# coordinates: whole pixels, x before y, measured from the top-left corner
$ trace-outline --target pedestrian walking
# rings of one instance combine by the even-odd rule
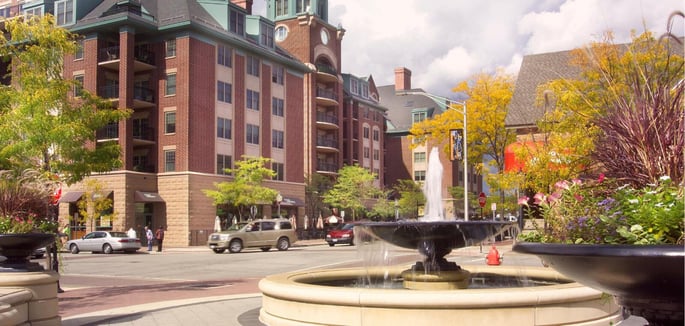
[[[160,225],[155,234],[155,238],[157,243],[157,252],[161,252],[162,250],[163,243],[165,232],[163,226]]]
[[[147,251],[152,251],[152,248],[154,239],[154,235],[151,229],[147,226],[145,226],[145,231],[147,242]]]
[[[127,232],[127,236],[130,238],[137,238],[137,234],[133,227],[131,227]]]

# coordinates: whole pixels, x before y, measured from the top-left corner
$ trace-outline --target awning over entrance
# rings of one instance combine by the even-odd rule
[[[304,201],[297,198],[292,198],[284,197],[280,204],[282,206],[294,206],[292,207],[300,206],[304,206]]]
[[[152,192],[135,191],[134,196],[134,202],[165,202],[160,196],[158,193]]]
[[[66,194],[62,195],[58,202],[61,203],[73,203],[78,201],[82,196],[84,192],[76,191],[72,191],[74,192],[67,192]]]

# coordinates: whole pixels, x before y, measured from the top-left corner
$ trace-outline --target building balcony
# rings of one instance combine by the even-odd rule
[[[324,112],[317,112],[317,120],[316,118],[318,128],[329,130],[336,130],[339,128],[338,121],[338,117],[332,114],[331,114]]]
[[[145,108],[154,107],[155,103],[155,97],[154,91],[148,88],[137,86],[135,86],[133,90],[133,109],[140,109]],[[98,94],[101,98],[108,99],[113,102],[114,106],[118,106],[119,96],[119,85],[109,85],[107,86],[103,86],[98,88]]]
[[[117,72],[120,68],[120,46],[111,46],[99,50],[98,65]],[[133,71],[137,72],[155,69],[154,60],[154,56],[152,52],[143,47],[136,47],[134,50],[134,62]]]
[[[326,106],[334,106],[339,104],[338,101],[338,94],[332,89],[320,88],[320,87],[316,89],[316,100],[317,104],[323,105]]]
[[[317,137],[316,146],[317,144],[317,150],[321,152],[339,152],[338,144],[338,140],[336,139],[325,137]]]
[[[322,161],[318,161],[317,164],[317,173],[328,174],[337,174],[339,167],[337,163],[328,162]]]
[[[155,130],[150,127],[138,127],[133,129],[133,142],[134,146],[137,145],[150,145],[155,143]]]
[[[119,138],[119,127],[118,123],[111,123],[105,127],[96,131],[96,138],[98,142],[107,141],[118,140]]]
[[[320,64],[316,64],[317,74],[317,81],[324,82],[338,82],[338,75],[336,70],[332,67],[328,65]]]

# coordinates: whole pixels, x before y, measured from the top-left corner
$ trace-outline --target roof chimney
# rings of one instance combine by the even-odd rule
[[[411,90],[411,71],[405,67],[401,67],[394,70],[395,74],[395,91],[406,90]]]
[[[246,10],[248,15],[252,15],[252,10],[253,0],[231,0],[231,2],[245,9]]]

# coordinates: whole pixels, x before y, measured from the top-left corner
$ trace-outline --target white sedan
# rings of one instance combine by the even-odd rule
[[[110,254],[115,251],[123,251],[127,253],[131,253],[136,251],[141,248],[141,243],[139,238],[131,238],[124,232],[96,231],[87,234],[80,239],[69,240],[66,244],[66,248],[73,254],[77,254],[81,251],[102,252],[106,254]]]

